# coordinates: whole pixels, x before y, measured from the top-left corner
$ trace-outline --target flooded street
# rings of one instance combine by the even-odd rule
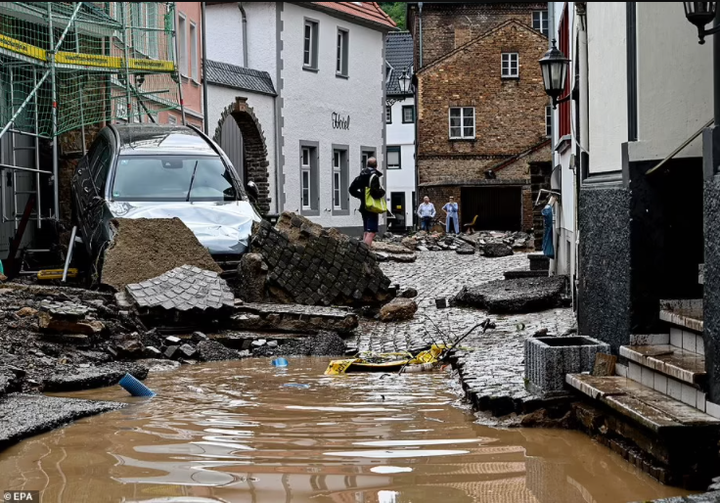
[[[175,372],[151,374],[145,383],[159,395],[149,400],[130,398],[119,386],[71,394],[67,396],[125,401],[134,404],[127,409],[82,420],[56,431],[26,440],[0,454],[0,488],[4,490],[42,490],[42,502],[65,503],[125,502],[390,503],[480,502],[615,503],[687,494],[681,490],[662,486],[580,433],[554,430],[497,430],[474,424],[472,415],[464,408],[446,373],[393,375],[363,374],[324,376],[327,358],[292,358],[287,369],[272,367],[267,359],[186,366]]]

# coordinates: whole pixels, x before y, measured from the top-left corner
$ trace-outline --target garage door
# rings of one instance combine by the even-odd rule
[[[478,216],[475,226],[475,230],[521,231],[522,222],[522,192],[520,187],[470,187],[461,189],[461,219],[463,224],[471,222],[475,215]]]

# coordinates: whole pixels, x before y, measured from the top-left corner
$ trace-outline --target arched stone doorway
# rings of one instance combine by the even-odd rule
[[[267,214],[270,210],[271,199],[270,194],[268,166],[269,166],[267,148],[261,126],[252,109],[247,103],[247,98],[238,97],[235,102],[226,108],[221,115],[213,138],[224,150],[226,145],[230,152],[226,151],[234,165],[242,153],[242,164],[235,166],[244,183],[252,181],[256,184],[259,194],[257,205],[262,214]],[[240,142],[237,138],[228,138],[227,135],[236,135],[241,134]],[[227,124],[232,119],[237,127]]]

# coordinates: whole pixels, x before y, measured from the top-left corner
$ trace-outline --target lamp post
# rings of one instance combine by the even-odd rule
[[[408,69],[406,68],[398,79],[398,83],[400,88],[400,94],[403,95],[399,98],[386,98],[386,102],[388,106],[392,107],[396,102],[404,100],[410,89],[412,80],[410,75]]]
[[[544,87],[547,94],[551,97],[554,109],[556,109],[558,104],[566,101],[570,99],[571,95],[569,94],[561,98],[565,91],[568,69],[570,60],[556,47],[556,40],[552,39],[552,47],[539,61],[542,73]]]

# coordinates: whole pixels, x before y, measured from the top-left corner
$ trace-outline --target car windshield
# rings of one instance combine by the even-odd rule
[[[112,199],[122,201],[230,201],[239,199],[230,174],[220,158],[212,157],[158,156],[121,156],[118,162],[112,189]]]

